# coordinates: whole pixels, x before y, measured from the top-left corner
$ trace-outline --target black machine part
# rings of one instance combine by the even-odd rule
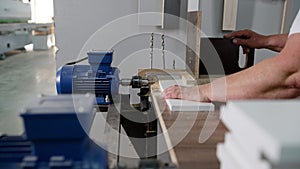
[[[148,110],[150,106],[149,99],[150,89],[150,85],[155,83],[155,80],[152,80],[155,78],[144,78],[140,76],[133,76],[132,79],[122,79],[120,82],[121,85],[124,86],[132,86],[132,88],[138,88],[140,89],[140,93],[138,93],[138,94],[140,98],[140,105],[139,110],[143,112]]]
[[[137,94],[140,96],[140,106],[139,110],[143,112],[148,110],[150,106],[149,99],[149,95],[150,89],[149,80],[141,77],[142,76],[133,76],[131,82],[132,89],[133,88],[140,88],[140,93]]]
[[[138,94],[140,97],[140,110],[143,112],[148,110],[150,106],[149,99],[150,87],[149,85],[147,86],[142,86],[140,89],[140,93]]]

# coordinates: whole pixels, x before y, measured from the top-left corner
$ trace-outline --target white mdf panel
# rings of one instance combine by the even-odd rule
[[[214,111],[215,107],[214,108],[214,104],[210,103],[202,102],[190,101],[186,100],[174,99],[166,99],[166,102],[170,110],[170,111],[177,112],[201,112]]]
[[[224,0],[224,4],[223,19],[223,25],[222,29],[226,31],[232,31],[236,30],[237,15],[238,7],[238,0]]]
[[[188,12],[196,11],[200,11],[200,0],[188,0]]]
[[[219,159],[221,165],[221,169],[240,169],[241,167],[236,163],[235,159],[233,159],[232,155],[229,153],[227,149],[223,143],[221,143],[217,145],[217,150],[216,154],[218,159]]]
[[[242,147],[247,148],[249,155],[259,156],[261,153],[275,166],[281,166],[287,164],[292,164],[292,166],[300,166],[299,159],[300,161],[300,137],[298,133],[300,129],[299,116],[300,100],[253,100],[251,101],[231,101],[227,103],[226,108],[223,108],[221,114],[221,119],[227,127],[234,135],[241,145]],[[261,139],[252,139],[255,137]]]
[[[170,110],[170,111],[174,111],[176,112],[181,111],[186,112],[190,112],[209,111],[214,111],[214,104],[210,103],[202,102],[190,101],[186,100],[174,99],[166,99],[166,102]],[[176,85],[190,87],[195,85],[192,85],[188,84],[182,80],[161,80],[163,81],[159,81],[159,83],[161,91],[163,91],[169,87]]]
[[[256,156],[255,158],[251,158],[251,156],[248,156],[248,154],[246,150],[245,152],[245,147],[241,146],[242,145],[238,142],[237,142],[232,133],[227,133],[225,136],[225,146],[228,151],[232,156],[237,163],[241,166],[243,166],[240,168],[247,169],[254,169],[252,168],[259,169],[271,169],[272,167],[270,163],[263,159],[261,159],[261,156]]]

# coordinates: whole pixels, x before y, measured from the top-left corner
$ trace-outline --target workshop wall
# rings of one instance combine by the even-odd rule
[[[284,0],[239,0],[238,4],[237,23],[236,30],[249,29],[253,30],[259,33],[268,35],[269,34],[276,34],[280,33],[281,29],[283,9],[284,5]],[[202,11],[202,30],[206,37],[223,37],[227,32],[222,31],[223,4],[223,0],[200,0],[200,8]],[[276,55],[276,53],[268,50],[260,49],[262,50],[256,50],[255,64],[262,60]],[[300,0],[289,0],[292,7],[288,9],[290,12],[289,25],[291,25],[293,20],[297,13],[300,6]]]
[[[113,66],[120,68],[120,78],[130,78],[137,73],[139,68],[150,68],[150,36],[151,32],[166,33],[165,39],[166,59],[166,68],[172,68],[174,58],[176,61],[176,68],[185,68],[185,54],[186,48],[183,42],[168,37],[173,36],[180,36],[181,32],[187,29],[184,24],[179,24],[179,29],[163,30],[159,27],[153,26],[142,26],[138,25],[138,20],[137,15],[132,15],[138,13],[138,0],[91,0],[87,1],[69,0],[54,0],[56,43],[58,50],[56,59],[57,61],[57,68],[69,61],[84,57],[87,51],[94,49],[106,50],[114,48]],[[153,68],[162,68],[161,38],[160,34],[155,34],[154,39],[154,51]],[[181,0],[180,15],[183,19],[186,17],[187,0]],[[185,40],[187,38],[181,35],[181,39]]]
[[[162,30],[158,27],[140,26],[136,23],[132,24],[127,27],[116,27],[117,23],[115,22],[122,22],[126,21],[131,22],[134,20],[126,18],[129,15],[138,13],[138,0],[121,0],[123,1],[115,0],[91,0],[84,3],[76,0],[54,0],[55,10],[55,22],[57,46],[59,50],[57,54],[57,65],[58,67],[70,60],[77,59],[78,55],[83,47],[86,41],[99,29],[111,26],[108,39],[99,39],[92,49],[106,49],[111,39],[116,38],[120,32],[134,32],[136,33],[125,39],[119,39],[119,41],[114,43],[113,47],[115,51],[114,59],[114,63],[120,62],[125,58],[129,55],[135,55],[131,52],[140,52],[140,50],[149,50],[150,42],[150,33],[154,31],[164,33],[178,34],[178,30],[170,30],[166,31]],[[171,38],[166,37],[166,50],[170,51],[170,52],[179,56],[185,56],[185,46],[180,44],[180,42],[172,41]],[[186,17],[186,7],[187,1],[183,0],[181,3],[181,12],[180,16],[184,18]],[[158,51],[161,49],[161,37],[156,34],[154,44]],[[149,62],[149,51],[140,58]],[[157,61],[157,65],[153,67],[161,68],[161,61]],[[179,25],[179,30],[185,30],[185,25]],[[146,35],[139,35],[139,33],[143,33],[146,32]],[[178,43],[179,47],[173,44]],[[178,65],[178,67],[183,67],[183,65]],[[154,56],[154,58],[161,57],[159,56]],[[139,61],[134,63],[138,65]],[[116,61],[121,58],[122,60]]]
[[[70,0],[54,0],[54,7],[56,39],[56,44],[59,49],[57,56],[57,68],[69,61],[74,60],[85,55],[86,51],[93,49],[108,49],[113,48],[115,51],[113,65],[121,69],[121,78],[128,78],[137,73],[138,68],[150,68],[150,32],[156,32],[168,34],[165,41],[166,55],[166,68],[172,68],[174,58],[176,61],[176,68],[185,68],[184,60],[186,51],[185,46],[180,40],[175,40],[168,36],[181,36],[180,33],[186,30],[186,25],[180,23],[178,29],[163,30],[159,27],[143,26],[137,25],[138,19],[127,18],[128,15],[138,13],[138,0],[90,0],[86,1]],[[238,8],[237,29],[252,29],[260,33],[267,34],[280,33],[282,14],[283,12],[284,0],[239,0]],[[221,31],[222,25],[223,0],[200,0],[200,7],[202,11],[202,31],[209,37],[222,37],[226,32]],[[161,45],[161,37],[157,33],[154,38],[154,55],[154,68],[162,68]],[[256,62],[274,55],[274,53],[264,50],[256,50]],[[186,18],[187,0],[181,0],[180,17]],[[125,38],[120,35],[124,32],[130,34]],[[127,23],[127,26],[123,27],[122,23]],[[300,3],[295,0],[297,6]],[[118,42],[114,42],[117,38]],[[186,37],[179,37],[183,39]]]

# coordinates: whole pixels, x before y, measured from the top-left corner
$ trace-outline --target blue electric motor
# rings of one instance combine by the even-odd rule
[[[56,82],[57,90],[58,94],[73,94],[71,93],[80,94],[91,93],[96,95],[96,101],[98,105],[108,105],[112,103],[113,97],[118,94],[119,84],[119,72],[117,68],[111,67],[112,60],[113,56],[113,51],[92,51],[87,53],[88,57],[87,57],[89,65],[72,65],[70,63],[61,67],[57,72],[56,78]]]

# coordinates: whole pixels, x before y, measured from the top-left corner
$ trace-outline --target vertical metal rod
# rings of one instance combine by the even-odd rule
[[[150,69],[153,69],[153,51],[154,37],[154,33],[151,33],[150,46]]]
[[[173,67],[174,71],[176,69],[175,65],[176,67],[175,59],[173,59]]]
[[[165,36],[163,33],[161,37],[162,39],[162,53],[163,65],[163,69],[165,69]]]

